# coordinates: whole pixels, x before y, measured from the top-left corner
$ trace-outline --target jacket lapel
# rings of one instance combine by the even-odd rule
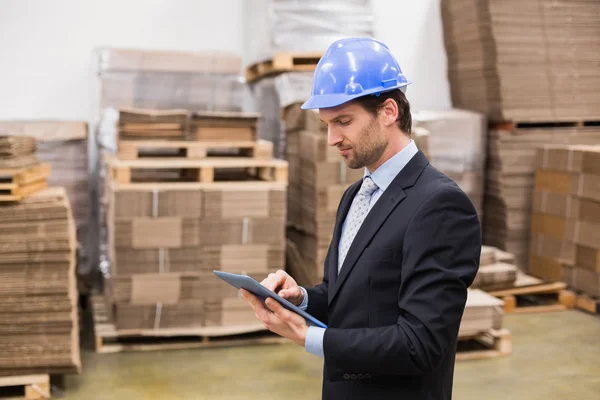
[[[373,237],[398,204],[407,196],[403,189],[413,186],[419,176],[428,163],[427,159],[420,150],[394,179],[390,185],[380,197],[363,222],[357,233],[353,242],[348,251],[339,275],[332,282],[332,290],[329,290],[329,305],[331,303],[355,265],[363,251],[371,241]],[[336,227],[335,231],[334,252],[336,258],[329,263],[333,264],[337,267],[337,248],[341,235],[341,228],[357,189],[356,189],[346,202],[342,217]],[[332,273],[330,265],[330,273],[337,276],[337,269],[336,267]]]
[[[338,276],[338,262],[339,252],[338,252],[343,223],[348,213],[354,198],[361,186],[362,180],[353,184],[348,191],[348,194],[340,205],[340,213],[338,222],[335,226],[332,241],[332,251],[328,266],[329,279],[330,285],[334,285]]]

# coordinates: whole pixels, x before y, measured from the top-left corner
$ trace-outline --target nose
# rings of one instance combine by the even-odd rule
[[[335,132],[335,128],[333,130],[331,126],[329,127],[328,128],[328,145],[331,146],[336,146],[343,141],[343,136]]]

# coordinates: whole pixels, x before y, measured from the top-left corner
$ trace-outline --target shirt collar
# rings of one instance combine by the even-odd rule
[[[365,176],[370,176],[371,178],[381,191],[385,191],[387,188],[398,174],[406,165],[418,151],[418,149],[414,141],[411,139],[410,143],[403,149],[385,162],[371,174],[365,166],[363,180]]]

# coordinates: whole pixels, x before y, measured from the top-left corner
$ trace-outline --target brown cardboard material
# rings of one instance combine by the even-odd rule
[[[204,195],[202,191],[197,189],[189,190],[162,190],[158,188],[154,189],[151,188],[134,190],[114,189],[114,198],[110,208],[114,211],[114,216],[116,220],[129,219],[140,217],[168,217],[199,218],[203,217],[203,203]]]
[[[553,215],[565,218],[578,219],[580,214],[578,214],[580,206],[579,204],[580,200],[576,197],[568,194],[553,193],[545,191],[535,191],[533,197],[533,204],[532,211],[536,213]]]
[[[528,272],[529,274],[542,279],[549,282],[557,282],[564,281],[564,265],[554,260],[543,257],[538,256],[531,254],[529,261],[529,268]]]
[[[547,144],[569,144],[587,145],[600,142],[600,130],[595,126],[583,127],[526,127],[500,126],[489,131],[489,146],[488,169],[486,176],[485,210],[482,225],[484,243],[515,253],[517,265],[526,271],[528,256],[531,215],[532,200],[536,169],[539,162],[538,148]],[[518,228],[511,224],[516,216],[522,225]],[[536,209],[534,213],[557,214],[550,211],[546,212]],[[547,164],[555,164],[553,160]]]
[[[546,170],[537,170],[535,177],[535,190],[538,191],[555,193],[566,194],[572,193],[577,190],[579,175],[574,173],[562,172]]]
[[[459,336],[466,336],[473,335],[493,329],[498,329],[502,327],[503,311],[503,301],[492,296],[479,289],[469,289],[465,309],[459,330]]]
[[[589,270],[600,274],[600,250],[578,245],[576,248],[576,263],[577,267]]]
[[[191,247],[200,245],[200,233],[201,219],[185,219],[174,217],[156,218],[144,218],[126,221],[119,221],[108,227],[114,229],[114,234],[109,236],[109,245],[114,246],[115,249],[149,249],[187,247]]]
[[[574,275],[574,285],[575,289],[582,291],[591,296],[600,297],[600,274],[597,273],[584,268],[576,268]]]
[[[327,162],[334,163],[344,161],[337,148],[337,147],[328,145],[328,140],[327,136],[320,133],[308,131],[302,131],[299,133],[300,141],[300,148],[303,149],[301,156],[304,159],[313,162]]]
[[[285,220],[282,218],[246,218],[224,219],[206,218],[199,221],[200,239],[202,246],[217,246],[233,244],[257,244],[284,245],[285,229]]]
[[[142,275],[133,275],[131,278],[131,304],[136,305],[143,305],[159,303],[168,304],[176,304],[179,300],[181,289],[181,277],[177,274],[144,274]]]
[[[161,217],[163,218],[146,219],[139,218],[132,221],[132,248],[137,249],[160,248],[177,248],[182,247],[182,219],[178,217]]]
[[[555,216],[533,213],[531,216],[531,232],[537,234],[541,234],[553,237],[560,240],[566,239],[567,229],[567,219]]]
[[[64,369],[76,372],[81,368],[77,311],[76,254],[77,245],[75,221],[65,187],[51,187],[23,200],[19,203],[2,205],[0,213],[0,229],[4,251],[0,252],[0,350],[0,375],[14,374],[17,369],[40,369],[49,374]],[[19,238],[28,245],[24,248],[18,244]],[[10,239],[6,237],[7,232],[14,233]]]
[[[600,224],[584,221],[575,221],[569,220],[566,229],[566,239],[572,241],[577,244],[595,249],[600,251]]]
[[[577,196],[581,198],[585,198],[593,200],[600,202],[600,174],[588,174],[584,173],[579,175],[577,180],[570,187],[570,193]]]
[[[554,260],[562,264],[566,264],[572,267],[575,263],[575,244],[565,239],[558,239],[552,236],[540,234],[532,234],[530,245],[530,254]]]

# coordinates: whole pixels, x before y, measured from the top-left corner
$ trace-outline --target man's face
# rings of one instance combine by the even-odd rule
[[[355,102],[334,107],[319,110],[321,120],[328,124],[328,144],[338,148],[348,167],[354,169],[366,167],[375,163],[381,158],[388,144],[388,139],[380,125],[380,121]]]

